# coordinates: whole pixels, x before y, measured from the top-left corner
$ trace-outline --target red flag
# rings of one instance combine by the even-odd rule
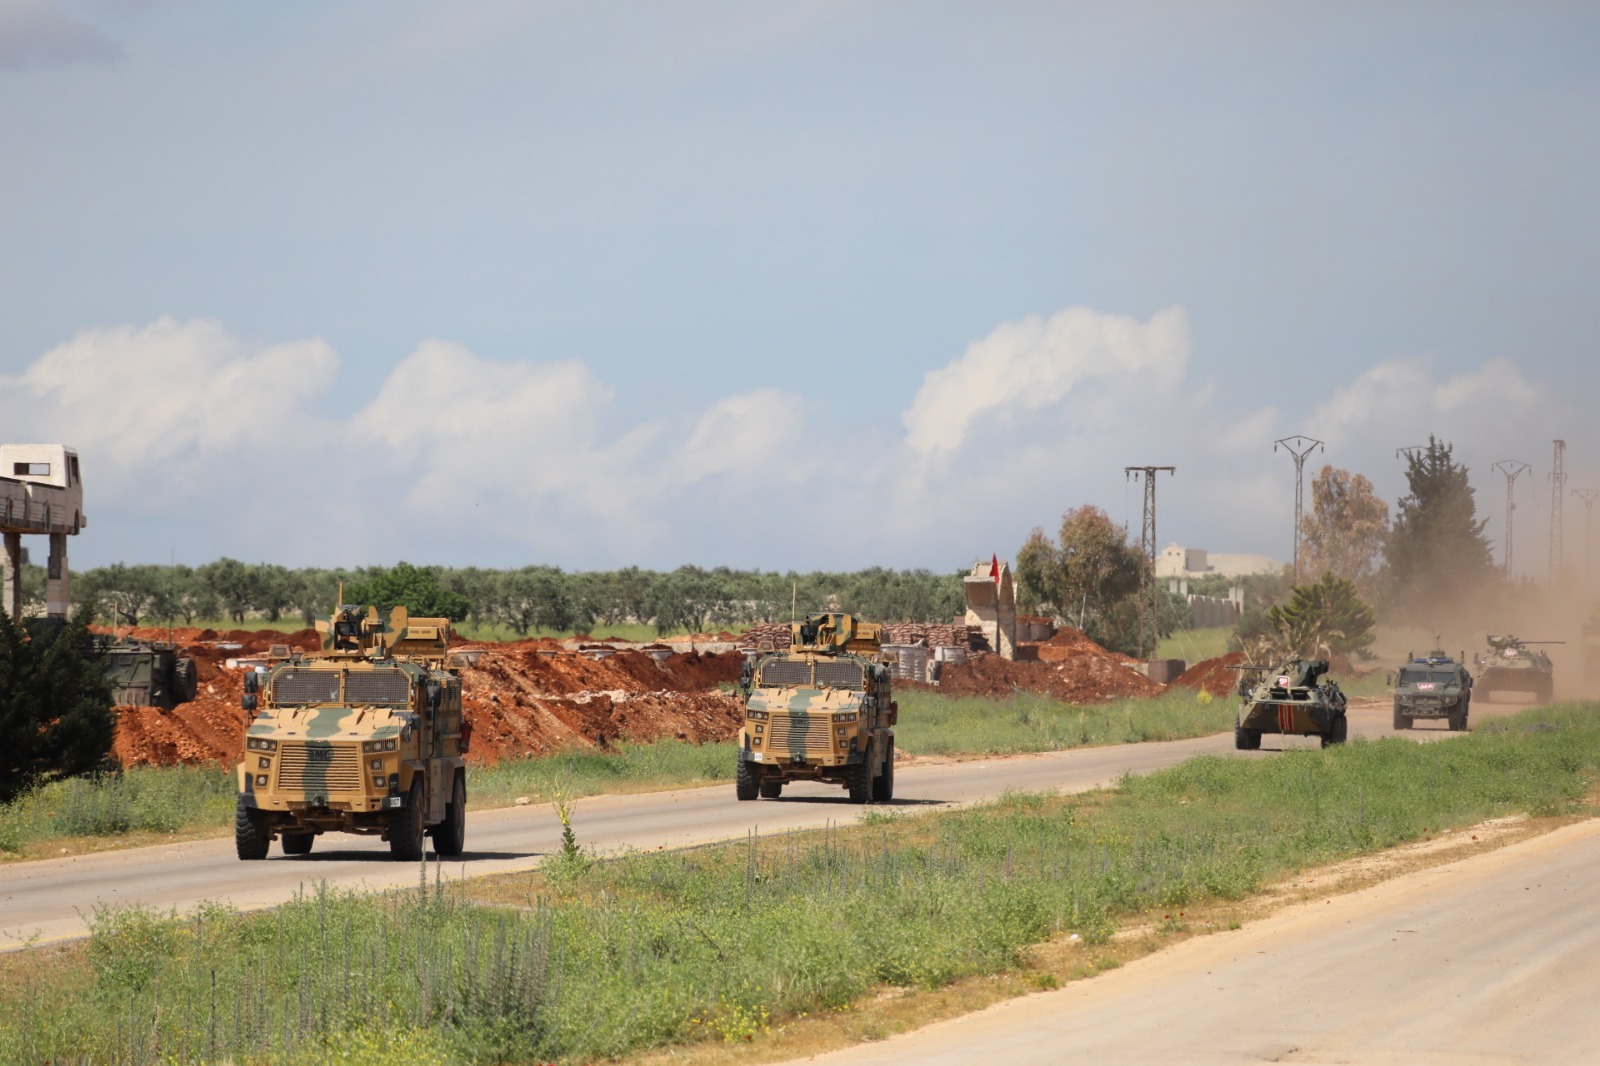
[[[1000,569],[997,554],[992,556],[992,560],[990,573],[990,577],[998,584],[1000,581]]]

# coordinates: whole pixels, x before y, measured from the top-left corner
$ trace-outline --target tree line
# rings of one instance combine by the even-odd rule
[[[786,573],[686,566],[663,572],[632,567],[608,571],[568,572],[554,566],[532,565],[516,569],[457,568],[410,564],[342,569],[295,568],[223,558],[200,566],[118,563],[73,574],[71,598],[100,624],[134,626],[262,619],[273,625],[307,626],[328,615],[341,595],[344,602],[390,607],[404,603],[414,614],[448,617],[458,623],[502,625],[522,636],[534,631],[600,631],[620,624],[651,625],[660,633],[708,631],[790,619],[792,610],[842,609],[879,622],[947,622],[964,611],[963,571],[943,572],[873,568],[851,572]],[[30,566],[24,576],[24,597],[30,607],[43,604],[43,570]]]

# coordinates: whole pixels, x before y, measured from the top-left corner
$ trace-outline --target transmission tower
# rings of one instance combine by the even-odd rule
[[[1296,472],[1296,484],[1294,514],[1293,563],[1294,583],[1299,583],[1302,533],[1303,491],[1303,465],[1305,457],[1316,449],[1323,448],[1323,441],[1297,435],[1274,441],[1274,453],[1281,447],[1289,453],[1295,462]]]
[[[1554,454],[1552,470],[1549,476],[1552,486],[1549,571],[1548,580],[1552,586],[1558,581],[1564,568],[1563,549],[1563,490],[1566,479],[1563,464],[1565,441],[1557,438],[1554,443]]]
[[[1513,517],[1515,508],[1513,492],[1513,487],[1517,477],[1531,469],[1530,465],[1522,461],[1506,459],[1495,462],[1493,468],[1500,471],[1505,476],[1507,489],[1506,520],[1503,554],[1503,569],[1508,578],[1512,575],[1513,559]]]
[[[1154,658],[1159,640],[1159,585],[1155,576],[1155,567],[1158,548],[1156,537],[1156,474],[1160,472],[1175,474],[1175,466],[1127,466],[1125,470],[1125,479],[1143,478],[1144,497],[1141,542],[1141,550],[1148,562],[1145,578],[1148,584],[1140,598],[1139,640],[1142,652],[1146,632],[1150,637],[1149,654],[1144,658]]]
[[[1593,576],[1592,553],[1593,544],[1592,531],[1593,503],[1600,494],[1600,489],[1575,489],[1571,492],[1585,503],[1584,553],[1585,559],[1585,592],[1593,588]]]

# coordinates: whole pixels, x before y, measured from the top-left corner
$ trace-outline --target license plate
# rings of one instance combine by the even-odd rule
[[[404,798],[400,796],[393,796],[388,798],[387,805],[391,808],[399,808],[403,806]]]

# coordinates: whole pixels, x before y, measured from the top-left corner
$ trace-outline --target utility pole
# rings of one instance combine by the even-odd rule
[[[1517,460],[1508,459],[1495,462],[1492,467],[1505,475],[1507,491],[1505,534],[1503,552],[1503,569],[1508,578],[1512,577],[1513,557],[1513,518],[1515,506],[1513,492],[1513,487],[1517,477],[1531,469],[1530,464]]]
[[[1549,476],[1552,486],[1549,571],[1548,580],[1552,587],[1560,579],[1564,568],[1563,547],[1563,490],[1566,479],[1563,464],[1565,441],[1557,438],[1554,443],[1554,454],[1552,470]]]
[[[1593,505],[1597,497],[1600,497],[1600,489],[1572,489],[1572,493],[1585,503],[1585,527],[1584,544],[1585,566],[1585,593],[1593,588],[1592,537]]]
[[[1142,650],[1147,621],[1151,640],[1149,654],[1144,658],[1154,658],[1159,642],[1159,585],[1155,575],[1155,566],[1158,549],[1156,538],[1156,474],[1160,472],[1175,474],[1175,466],[1127,466],[1125,470],[1125,479],[1143,478],[1144,498],[1141,538],[1141,550],[1148,562],[1146,578],[1148,585],[1141,597],[1140,618],[1140,645]]]
[[[1324,446],[1322,441],[1299,435],[1274,441],[1274,453],[1281,447],[1289,453],[1294,460],[1296,469],[1296,485],[1294,515],[1293,566],[1294,583],[1299,583],[1302,533],[1303,491],[1303,460],[1313,451]]]

